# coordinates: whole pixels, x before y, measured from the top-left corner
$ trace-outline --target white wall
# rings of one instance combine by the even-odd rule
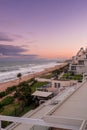
[[[64,87],[62,86],[67,87],[72,86],[72,85],[77,83],[78,82],[74,80],[70,80],[68,81],[52,81],[52,86],[56,85],[54,84],[56,83],[60,83],[60,87],[61,86]]]

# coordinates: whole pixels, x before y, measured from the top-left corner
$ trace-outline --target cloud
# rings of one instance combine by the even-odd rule
[[[22,54],[21,56],[25,58],[25,57],[28,58],[35,58],[39,56],[35,54],[32,54],[28,55],[30,54],[26,55]]]
[[[19,55],[17,56],[22,55],[20,54],[27,51],[28,50],[20,46],[8,45],[4,45],[0,44],[0,54],[8,56],[14,56],[12,55],[16,56]]]
[[[7,33],[1,32],[0,33],[0,41],[2,41],[13,42],[14,40],[14,38],[10,37]]]
[[[0,32],[0,41],[2,42],[3,41],[8,42],[12,42],[16,40],[17,39],[23,38],[23,36],[16,34],[10,34],[6,32]]]
[[[5,59],[5,60],[10,58],[12,60],[13,59],[18,60],[16,59],[24,60],[22,59],[27,60],[33,60],[38,58],[38,55],[34,54],[22,54],[28,51],[27,50],[25,47],[24,45],[24,47],[22,46],[8,45],[4,45],[0,44],[0,61],[1,59]]]

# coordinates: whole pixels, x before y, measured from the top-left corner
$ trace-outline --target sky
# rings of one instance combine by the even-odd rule
[[[8,58],[21,58],[21,59],[26,57],[33,58],[47,58],[51,59],[56,58],[70,58],[74,55],[75,55],[78,50],[82,47],[87,47],[87,0],[0,0],[0,59]]]

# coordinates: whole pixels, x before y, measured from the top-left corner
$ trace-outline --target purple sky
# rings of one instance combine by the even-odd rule
[[[87,45],[87,0],[0,0],[0,47],[1,47],[5,48],[3,49],[0,48],[0,57],[2,58],[6,56],[10,56],[8,54],[3,52],[4,51],[11,51],[9,54],[13,56],[13,54],[14,53],[14,57],[17,57],[17,55],[22,56],[24,55],[29,56],[27,55],[32,56],[32,55],[42,57],[49,58],[66,57],[70,57],[74,55],[78,50],[81,47],[86,47]],[[17,49],[17,51],[13,52],[11,50],[11,48]],[[21,53],[20,51],[21,49],[22,51]],[[18,52],[19,49],[19,53]]]

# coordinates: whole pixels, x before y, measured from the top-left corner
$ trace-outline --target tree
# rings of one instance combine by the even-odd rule
[[[23,85],[25,86],[21,86],[20,91],[20,96],[23,101],[24,101],[25,105],[27,105],[31,104],[32,97],[31,94],[32,91],[30,86],[27,84]]]
[[[23,74],[19,73],[17,74],[17,78],[19,78],[19,84],[22,76],[22,75]]]
[[[16,93],[15,92],[14,97],[18,99],[19,100],[23,101],[26,106],[30,104],[31,104],[32,100],[32,95],[31,97],[32,90],[28,83],[24,82],[20,84],[20,87],[18,87]]]

